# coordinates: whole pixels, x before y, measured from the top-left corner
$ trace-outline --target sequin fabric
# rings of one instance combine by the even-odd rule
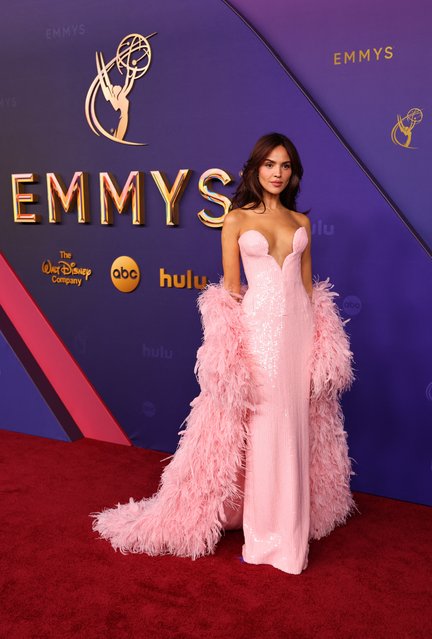
[[[308,243],[307,231],[301,226],[295,233],[293,240],[293,252],[286,257],[281,267],[269,253],[267,240],[260,232],[253,230],[245,231],[239,239],[242,261],[249,286],[242,303],[250,335],[250,347],[260,368],[260,391],[261,399],[250,425],[250,443],[239,482],[245,492],[242,508],[231,516],[241,519],[244,534],[243,561],[254,564],[269,564],[287,573],[300,574],[308,564],[310,511],[309,457],[309,410],[310,374],[308,363],[313,341],[313,321],[312,306],[301,277],[301,256]]]

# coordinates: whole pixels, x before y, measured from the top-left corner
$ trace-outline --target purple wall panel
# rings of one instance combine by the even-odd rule
[[[2,332],[0,332],[0,382],[1,386],[0,403],[0,428],[11,431],[20,432],[66,441],[71,440],[45,401],[38,389],[12,349]]]
[[[408,21],[401,2],[375,2],[368,0],[360,3],[331,0],[321,3],[312,1],[287,3],[283,0],[274,0],[271,5],[263,0],[234,0],[230,2],[270,45],[304,87],[397,206],[424,246],[432,250],[432,225],[430,219],[430,203],[432,199],[432,183],[429,177],[432,154],[432,88],[428,79],[432,56],[429,28],[432,10],[427,0],[421,0],[416,6],[416,13]],[[403,148],[391,141],[391,130],[397,121],[397,114],[404,116],[411,108],[421,108],[422,119],[412,130],[411,149]],[[399,140],[405,142],[404,136],[399,134]]]

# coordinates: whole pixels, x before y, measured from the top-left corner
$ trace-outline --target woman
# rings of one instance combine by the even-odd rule
[[[243,527],[245,541],[241,552],[246,563],[269,564],[290,574],[300,574],[308,564],[309,539],[325,537],[337,524],[344,523],[355,507],[349,485],[351,467],[338,397],[353,382],[349,342],[327,281],[312,284],[310,223],[305,214],[296,212],[296,199],[303,171],[297,152],[290,139],[274,132],[258,140],[247,163],[222,230],[223,276],[220,283],[208,285],[198,298],[204,331],[203,343],[197,354],[196,374],[202,391],[193,401],[176,452],[163,472],[155,495],[94,514],[93,529],[123,552],[144,552],[151,555],[167,553],[194,558],[214,552],[223,530]],[[240,259],[249,284],[246,293],[240,282]]]
[[[243,559],[251,563],[268,563],[289,573],[299,574],[307,566],[310,510],[309,459],[309,396],[311,379],[309,361],[311,356],[313,336],[311,245],[311,225],[306,215],[296,212],[296,199],[303,171],[297,151],[291,141],[281,134],[273,133],[258,140],[243,171],[242,181],[234,197],[232,209],[225,218],[222,234],[224,285],[233,294],[240,294],[240,256],[243,263],[249,287],[242,303],[250,334],[250,349],[261,370],[261,401],[250,426],[251,441],[246,462],[246,477],[243,522],[244,538]]]

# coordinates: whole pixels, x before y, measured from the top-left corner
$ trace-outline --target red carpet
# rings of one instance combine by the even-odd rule
[[[169,556],[120,555],[91,531],[90,512],[133,498],[151,495],[157,487],[166,454],[88,440],[67,443],[0,430],[1,508],[2,515],[0,575],[1,597],[0,636],[8,639],[77,637],[109,639],[138,638],[206,639],[210,638],[323,639],[431,638],[432,634],[431,605],[432,514],[431,508],[355,492],[355,498],[361,512],[325,539],[312,542],[307,570],[302,575],[288,575],[270,566],[245,564],[241,559],[242,532],[227,532],[220,542],[216,554],[193,561]]]

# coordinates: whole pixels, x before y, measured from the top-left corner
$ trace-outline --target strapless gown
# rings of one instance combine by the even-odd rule
[[[305,227],[299,227],[294,234],[292,252],[287,255],[281,267],[269,251],[267,240],[258,230],[248,230],[239,237],[240,252],[248,285],[242,304],[250,339],[249,347],[259,368],[260,401],[250,424],[250,439],[246,455],[244,470],[240,471],[238,482],[244,493],[243,502],[237,510],[226,509],[226,529],[243,526],[244,538],[242,556],[245,562],[255,564],[269,564],[288,573],[299,575],[308,563],[310,512],[309,448],[310,357],[313,343],[313,316],[311,302],[303,284],[301,273],[301,256],[308,243],[308,237]]]
[[[337,399],[311,402],[312,361],[315,355],[338,388],[346,387],[351,378],[348,347],[339,321],[322,292],[314,291],[323,306],[315,312],[301,278],[301,257],[308,243],[306,228],[298,227],[293,236],[292,249],[281,266],[270,254],[266,237],[257,230],[248,230],[239,237],[239,245],[248,286],[239,308],[222,285],[209,287],[199,300],[205,338],[197,354],[196,370],[201,388],[199,396],[194,399],[177,450],[163,471],[158,491],[150,497],[91,513],[93,530],[122,552],[146,553],[150,555],[168,554],[196,558],[214,551],[223,529],[243,528],[242,556],[246,563],[269,564],[287,573],[300,574],[307,566],[310,539],[327,532],[344,520],[352,502],[348,486],[350,468]],[[319,506],[310,499],[316,478],[311,472],[309,425],[318,421],[309,406],[324,408],[318,427],[323,429],[323,458],[315,469],[319,476],[324,472],[330,481],[323,483]],[[330,366],[323,344],[314,345],[315,321],[326,330],[337,330],[336,341],[327,337],[326,349],[332,349]],[[314,370],[314,384],[325,385]],[[311,514],[315,516],[315,527],[312,531]]]

